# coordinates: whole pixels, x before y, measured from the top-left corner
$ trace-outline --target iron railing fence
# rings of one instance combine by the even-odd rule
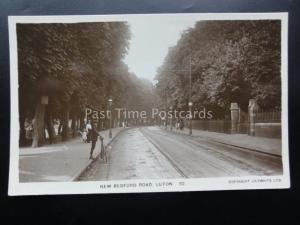
[[[231,133],[231,121],[230,119],[219,119],[217,120],[194,120],[192,121],[192,125],[193,129],[195,129],[214,132],[225,133]],[[268,111],[259,110],[255,112],[255,120],[254,118],[255,123],[281,123],[281,112],[280,110],[276,110]],[[237,126],[237,133],[246,134],[248,134],[250,125],[249,122],[249,114],[242,111],[240,111],[239,116],[239,118]],[[189,122],[187,119],[185,122],[185,127],[189,127]],[[230,118],[230,116],[227,116],[227,118]]]
[[[281,121],[281,111],[279,110],[265,111],[261,110],[257,110],[255,113],[255,122],[258,123],[280,123]]]

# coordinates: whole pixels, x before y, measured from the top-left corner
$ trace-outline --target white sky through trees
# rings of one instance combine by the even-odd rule
[[[191,27],[195,26],[195,20],[186,18],[180,19],[156,17],[142,17],[137,20],[133,20],[127,21],[130,27],[131,35],[130,45],[128,53],[123,61],[128,65],[130,71],[136,74],[140,78],[144,78],[153,81],[154,76],[155,78],[157,68],[162,64],[164,59],[167,54],[169,47],[176,45],[176,44],[180,37],[182,32]]]

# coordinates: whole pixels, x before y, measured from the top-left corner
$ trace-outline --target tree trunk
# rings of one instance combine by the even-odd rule
[[[81,125],[80,118],[78,115],[77,120],[77,124],[76,128],[78,132],[80,129],[80,125],[81,127],[80,123]]]
[[[61,117],[59,120],[58,133],[58,135],[61,135],[62,134],[62,130],[63,124]]]
[[[26,144],[26,137],[25,122],[25,116],[21,115],[21,112],[20,114],[20,119],[19,117],[20,126],[20,130],[19,145],[21,146],[25,144]]]
[[[84,113],[80,113],[80,125],[79,129],[81,130],[85,128],[85,125],[84,120],[85,116]]]
[[[68,122],[69,124],[69,114],[68,110],[64,110],[63,113],[62,124],[63,128],[62,133],[62,140],[65,141],[68,139],[69,126]]]
[[[35,113],[33,127],[33,136],[32,147],[38,147],[42,145],[44,143],[45,139],[44,140],[45,132],[45,125],[44,121],[45,111],[45,105],[43,105],[40,103],[38,103],[35,110]]]
[[[47,130],[49,135],[49,142],[51,145],[54,141],[55,132],[53,124],[52,112],[50,108],[48,107],[47,107],[45,115],[46,127]]]
[[[75,114],[73,114],[72,117],[71,125],[72,133],[72,134],[73,139],[76,135],[77,127],[76,121],[77,123],[77,118]]]

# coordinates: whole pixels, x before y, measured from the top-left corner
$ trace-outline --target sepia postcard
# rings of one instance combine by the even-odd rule
[[[9,16],[9,23],[11,99],[11,129],[10,152],[9,195],[121,193],[262,189],[281,189],[290,187],[288,135],[288,51],[288,13],[191,13],[187,14],[144,14],[67,16]]]

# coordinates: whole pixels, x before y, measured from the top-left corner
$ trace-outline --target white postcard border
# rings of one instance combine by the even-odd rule
[[[9,16],[10,73],[11,103],[10,161],[9,174],[9,186],[8,195],[14,195],[77,194],[106,193],[129,193],[189,191],[230,190],[253,189],[275,189],[290,188],[290,182],[289,159],[288,136],[288,30],[288,13],[284,12],[278,13],[202,13],[174,14],[135,14],[113,15],[45,16]],[[91,182],[87,181],[73,182],[43,182],[19,183],[19,137],[18,84],[18,67],[17,46],[16,23],[66,23],[89,22],[122,21],[127,21],[140,19],[149,20],[162,18],[189,20],[249,20],[278,19],[282,21],[281,32],[281,64],[282,92],[282,152],[283,172],[283,176],[254,176],[211,178],[164,179],[127,180],[117,181],[95,181]]]

